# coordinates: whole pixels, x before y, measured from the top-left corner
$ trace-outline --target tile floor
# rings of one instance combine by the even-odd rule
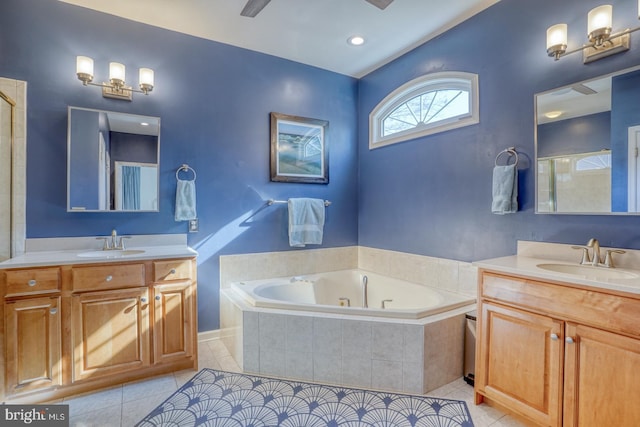
[[[65,398],[62,403],[70,404],[70,427],[129,427],[133,426],[195,374],[191,369],[143,381],[134,382],[88,394]],[[522,427],[523,424],[495,409],[484,405],[474,406],[472,388],[460,379],[427,394],[431,396],[466,401],[476,427]],[[199,343],[199,367],[217,369],[235,372],[240,371],[238,366],[220,340]]]

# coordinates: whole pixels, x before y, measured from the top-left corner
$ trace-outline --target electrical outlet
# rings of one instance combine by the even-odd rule
[[[198,220],[197,218],[195,219],[189,220],[189,232],[191,233],[198,232],[199,228]]]

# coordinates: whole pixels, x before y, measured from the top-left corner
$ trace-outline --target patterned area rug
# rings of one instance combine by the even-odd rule
[[[164,426],[267,427],[277,426],[290,427],[384,426],[389,427],[474,427],[466,403],[460,401],[390,393],[283,380],[225,372],[204,368],[135,426],[137,427]]]

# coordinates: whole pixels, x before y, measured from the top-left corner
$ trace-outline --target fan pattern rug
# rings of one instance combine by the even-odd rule
[[[466,404],[462,401],[371,391],[357,389],[275,379],[220,371],[204,368],[140,422],[136,427],[179,426],[245,427],[270,427],[274,426],[293,427],[381,426],[390,427],[474,427]]]

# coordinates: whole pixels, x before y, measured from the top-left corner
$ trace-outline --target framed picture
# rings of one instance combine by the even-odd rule
[[[282,182],[327,184],[329,180],[329,149],[327,139],[328,121],[281,114],[271,112],[271,181]]]

